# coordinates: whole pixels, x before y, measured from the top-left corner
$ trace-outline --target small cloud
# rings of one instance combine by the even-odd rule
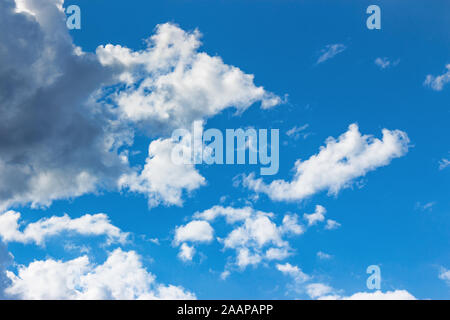
[[[309,276],[302,271],[298,266],[294,266],[288,263],[284,264],[277,264],[276,267],[280,272],[293,278],[296,283],[303,283],[309,280],[311,276]]]
[[[394,61],[390,61],[389,58],[385,57],[381,58],[382,57],[379,57],[375,59],[374,63],[379,67],[382,69],[385,69],[391,67],[397,66],[400,62],[400,60],[398,59]]]
[[[221,280],[226,280],[230,275],[231,274],[230,271],[226,270],[222,272],[220,276]]]
[[[417,202],[416,205],[416,210],[425,211],[427,211],[431,212],[433,208],[436,203],[437,202],[430,202],[423,204],[419,202]]]
[[[286,134],[288,137],[292,137],[293,139],[298,140],[301,136],[301,138],[306,139],[310,134],[311,133],[304,132],[309,126],[309,124],[305,124],[305,125],[299,127],[295,126],[287,131]]]
[[[328,45],[323,49],[321,51],[321,55],[318,59],[316,63],[317,64],[323,63],[324,62],[334,57],[338,54],[342,52],[347,48],[345,45],[341,44],[331,44],[333,45]]]
[[[439,275],[439,279],[444,280],[447,284],[448,285],[450,286],[450,270],[448,270],[445,268],[441,268],[440,274]]]
[[[193,258],[195,254],[195,248],[192,246],[190,246],[185,243],[183,243],[180,248],[180,252],[179,252],[178,256],[181,260],[185,262],[192,261]]]
[[[439,169],[442,170],[448,167],[449,165],[450,167],[450,161],[448,159],[444,158],[439,162]]]
[[[436,91],[440,91],[443,89],[444,85],[450,82],[450,64],[447,64],[446,67],[447,70],[441,75],[435,76],[431,75],[427,75],[425,80],[423,85],[427,86]]]
[[[308,295],[312,298],[317,298],[328,295],[328,294],[332,292],[333,290],[330,286],[320,283],[314,283],[307,285],[306,290]]]
[[[342,225],[341,224],[334,220],[328,219],[325,227],[326,230],[333,230],[338,228]]]
[[[315,225],[317,222],[321,222],[325,220],[325,216],[326,210],[323,206],[317,204],[315,212],[311,214],[304,214],[304,219],[307,220],[309,226]]]
[[[317,257],[322,260],[328,260],[332,258],[332,255],[325,253],[321,251],[320,251],[318,252],[317,253]]]

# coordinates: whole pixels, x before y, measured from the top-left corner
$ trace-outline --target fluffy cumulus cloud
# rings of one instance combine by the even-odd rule
[[[374,170],[379,167],[388,165],[392,159],[403,156],[408,150],[409,139],[403,131],[382,129],[383,136],[381,140],[368,135],[361,134],[357,125],[352,123],[347,131],[337,139],[331,137],[326,140],[326,146],[320,148],[319,153],[304,161],[298,160],[295,164],[295,174],[292,181],[276,180],[267,185],[261,178],[256,179],[253,173],[243,178],[244,185],[258,193],[266,193],[272,200],[281,201],[292,201],[301,200],[313,195],[318,192],[325,190],[332,194],[336,194],[342,189],[350,186],[354,179],[364,176],[368,172]]]
[[[214,231],[210,224],[206,221],[195,220],[197,221],[192,221],[185,225],[177,227],[175,233],[175,242],[177,243],[189,241],[192,242],[209,242],[213,240]]]
[[[126,252],[119,249],[111,252],[103,264],[95,265],[85,256],[64,262],[51,259],[40,261],[35,261],[26,266],[19,266],[16,274],[7,270],[7,275],[11,284],[6,288],[5,292],[9,297],[27,299],[124,299],[128,300],[135,299],[194,299],[195,295],[179,287],[171,285],[167,286],[157,283],[154,276],[146,270],[142,264],[140,256],[133,251]]]
[[[281,99],[253,83],[254,76],[243,72],[239,68],[225,64],[219,57],[200,52],[200,35],[198,31],[187,32],[172,24],[159,25],[154,36],[149,37],[146,50],[136,51],[117,45],[100,46],[95,53],[86,52],[74,45],[67,29],[62,0],[5,0],[0,3],[0,111],[3,121],[0,132],[0,179],[4,182],[0,187],[0,209],[5,210],[15,205],[30,204],[35,207],[50,205],[53,200],[74,197],[104,189],[113,190],[125,186],[149,196],[150,203],[180,204],[181,190],[189,191],[202,185],[203,179],[189,167],[178,167],[179,176],[188,176],[182,181],[173,181],[173,165],[166,161],[167,167],[162,167],[161,160],[165,160],[169,143],[161,139],[152,143],[147,164],[143,170],[129,167],[128,154],[137,131],[154,136],[162,135],[172,128],[187,126],[194,120],[210,117],[232,106],[241,112],[258,101],[265,109],[280,103]],[[152,164],[159,169],[159,176],[148,166]]]
[[[170,128],[188,127],[194,120],[198,120],[215,115],[227,108],[232,107],[242,111],[256,102],[261,102],[262,108],[269,108],[281,103],[281,99],[254,84],[254,76],[244,73],[238,68],[225,64],[219,56],[211,56],[204,52],[199,51],[201,33],[197,30],[187,32],[172,24],[163,24],[156,27],[156,34],[147,40],[147,48],[141,51],[133,51],[119,45],[109,45],[98,47],[97,53],[103,65],[124,69],[121,77],[126,83],[126,89],[122,90],[115,96],[115,100],[124,118],[137,123],[143,124],[151,128]]]
[[[178,256],[181,260],[186,262],[188,261],[192,261],[193,258],[195,254],[195,248],[192,246],[187,245],[189,244],[183,243],[180,248],[180,252],[179,252]]]
[[[441,91],[444,87],[446,84],[450,82],[450,64],[446,64],[446,71],[442,74],[437,76],[431,75],[427,75],[425,80],[423,85],[427,86],[436,91]]]
[[[326,210],[323,206],[317,205],[316,208],[315,212],[311,214],[306,214],[305,212],[304,217],[306,221],[307,219],[308,225],[309,226],[311,226],[317,224],[318,222],[322,222],[325,220],[325,216]]]
[[[55,216],[48,218],[44,218],[36,222],[30,223],[21,231],[20,229],[19,220],[21,216],[20,212],[11,211],[0,214],[0,239],[6,243],[10,242],[33,243],[39,245],[43,245],[48,238],[59,235],[71,233],[86,236],[98,236],[103,235],[107,237],[109,243],[114,242],[124,243],[126,241],[128,234],[123,232],[117,227],[111,224],[107,215],[103,214],[95,214],[93,215],[87,214],[79,218],[72,219],[67,215],[59,217]]]
[[[278,225],[275,221],[275,214],[256,210],[250,207],[239,208],[215,206],[202,212],[196,212],[193,216],[194,220],[183,226],[176,228],[175,232],[174,243],[177,245],[182,244],[180,248],[180,256],[184,261],[185,256],[189,256],[190,247],[183,247],[184,242],[190,242],[194,244],[200,242],[210,242],[213,238],[211,223],[216,223],[219,218],[223,218],[228,226],[226,234],[217,236],[217,241],[223,245],[224,250],[233,250],[235,254],[234,262],[228,265],[231,269],[234,265],[235,268],[242,270],[251,265],[255,266],[264,261],[283,260],[292,255],[293,251],[286,239],[289,236],[293,236],[303,234],[305,227],[299,224],[297,215],[293,214],[285,214]],[[227,270],[226,277],[231,272]]]
[[[194,164],[175,163],[172,158],[172,152],[176,144],[170,139],[159,139],[152,142],[149,147],[149,154],[142,172],[133,172],[122,176],[119,180],[119,185],[123,188],[127,188],[129,191],[142,193],[148,196],[148,202],[150,207],[154,207],[160,204],[161,202],[167,205],[176,205],[181,206],[183,203],[182,197],[184,193],[189,193],[193,191],[206,183],[205,179],[195,168]]]

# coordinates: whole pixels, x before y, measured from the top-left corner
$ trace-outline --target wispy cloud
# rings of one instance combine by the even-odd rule
[[[338,54],[344,51],[347,47],[343,44],[330,44],[332,45],[328,45],[323,49],[321,51],[321,55],[318,59],[316,63],[317,64],[323,63],[324,62],[334,57]]]
[[[439,169],[442,170],[449,166],[450,166],[450,161],[448,159],[444,158],[439,162]]]
[[[391,67],[397,66],[400,62],[400,60],[398,59],[394,61],[392,61],[388,58],[386,57],[380,58],[382,57],[377,57],[374,62],[376,65],[382,69],[385,69]]]
[[[427,75],[425,80],[423,85],[427,86],[436,91],[440,91],[443,89],[444,85],[450,82],[450,64],[446,64],[446,72],[441,75],[435,76],[431,75]]]
[[[417,210],[426,211],[432,211],[433,207],[435,206],[436,202],[428,202],[424,204],[417,202],[416,204],[416,208]]]
[[[325,253],[321,251],[320,251],[318,252],[317,253],[317,257],[322,260],[328,260],[332,258],[332,255]]]

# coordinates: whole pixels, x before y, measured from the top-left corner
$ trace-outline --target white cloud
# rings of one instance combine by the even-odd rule
[[[254,84],[254,76],[243,72],[239,68],[224,64],[221,58],[198,51],[200,44],[198,31],[187,32],[170,23],[159,25],[154,35],[147,40],[147,49],[135,52],[119,45],[100,46],[94,55],[75,46],[65,24],[66,20],[62,0],[5,0],[0,3],[0,20],[5,25],[0,30],[0,90],[1,118],[7,119],[0,129],[0,178],[4,182],[0,187],[0,211],[17,205],[30,204],[34,207],[49,206],[54,200],[77,197],[102,190],[114,190],[124,187],[149,195],[149,204],[182,205],[182,192],[189,192],[204,184],[204,180],[192,166],[175,167],[169,162],[163,163],[168,145],[164,135],[174,128],[189,126],[192,122],[213,116],[228,108],[236,108],[240,113],[258,101],[264,109],[280,104],[282,99]],[[138,129],[153,138],[161,137],[149,148],[154,150],[142,172],[129,167],[128,155],[133,153],[132,147],[135,133]],[[150,164],[159,169],[159,174],[150,168]],[[174,174],[179,174],[179,181],[174,180]]]
[[[379,67],[382,69],[385,69],[389,67],[393,67],[398,65],[400,61],[400,60],[393,61],[389,60],[390,59],[386,57],[380,58],[382,57],[379,57],[375,59],[374,63]]]
[[[295,215],[285,215],[282,222],[281,231],[288,234],[290,233],[295,235],[299,235],[305,232],[304,227],[298,224],[298,216],[294,214]]]
[[[260,248],[268,244],[272,244],[278,246],[283,246],[283,242],[281,238],[281,234],[275,223],[274,223],[266,216],[257,216],[257,217],[246,219],[243,225],[233,230],[224,240],[224,246],[227,248],[236,248],[242,246],[251,245]]]
[[[330,219],[328,219],[326,224],[325,227],[326,230],[333,230],[338,228],[342,225],[341,224],[334,220]]]
[[[166,23],[157,26],[155,35],[147,40],[147,49],[136,52],[119,45],[109,45],[97,47],[97,54],[104,65],[120,67],[124,69],[123,78],[134,80],[128,84],[126,89],[117,93],[115,100],[125,118],[135,122],[145,123],[151,127],[168,128],[188,127],[193,121],[212,116],[219,113],[224,109],[234,107],[241,112],[256,102],[261,102],[262,108],[268,108],[281,103],[280,98],[255,85],[253,81],[255,76],[243,73],[239,68],[225,64],[219,56],[210,56],[204,52],[197,51],[201,44],[200,39],[201,35],[199,31],[187,32],[172,24]]]
[[[443,158],[439,163],[439,169],[442,170],[448,167],[449,165],[450,167],[450,160],[449,160],[445,158]]]
[[[259,214],[255,213],[253,209],[249,207],[239,208],[227,207],[219,206],[215,206],[202,212],[197,212],[194,214],[194,218],[207,220],[208,221],[213,221],[220,216],[225,217],[227,223],[232,224],[239,221],[243,221],[248,218],[249,218],[254,214]]]
[[[277,270],[278,270],[284,274],[289,276],[293,278],[293,280],[297,283],[302,283],[307,281],[311,278],[301,270],[298,266],[294,266],[288,263],[284,264],[277,264],[276,266]]]
[[[183,261],[192,261],[193,258],[195,254],[196,249],[192,246],[187,245],[189,244],[183,243],[180,248],[180,253],[179,251],[178,257]]]
[[[293,253],[289,250],[290,249],[285,247],[283,248],[269,248],[265,253],[265,258],[268,260],[283,260],[290,256]]]
[[[262,257],[257,253],[253,253],[247,248],[244,247],[242,248],[237,249],[237,255],[236,264],[239,268],[243,269],[250,265],[255,265],[259,264],[262,260]]]
[[[0,238],[5,242],[16,242],[29,243],[33,242],[38,245],[42,245],[50,237],[68,233],[72,233],[87,236],[96,236],[105,235],[109,242],[119,242],[123,243],[126,241],[128,234],[123,232],[118,228],[110,223],[108,216],[102,213],[93,215],[87,214],[79,218],[73,219],[66,215],[60,217],[54,216],[49,218],[45,218],[33,223],[29,223],[21,232],[19,225],[19,220],[21,216],[20,212],[11,211],[0,214]]]
[[[231,272],[228,270],[226,270],[222,272],[220,276],[221,279],[224,280],[225,280],[230,276]]]
[[[292,255],[293,251],[285,237],[299,235],[304,232],[304,227],[298,223],[298,217],[294,214],[285,214],[279,226],[274,222],[275,216],[273,213],[259,211],[249,207],[239,208],[215,206],[202,212],[198,212],[194,213],[193,217],[196,221],[211,222],[215,222],[219,217],[223,217],[226,223],[232,226],[232,230],[224,237],[219,237],[218,241],[223,244],[224,249],[233,249],[236,254],[236,259],[233,263],[229,263],[228,267],[236,266],[242,270],[251,265],[256,265],[264,261],[283,260]],[[178,229],[177,228],[174,242],[177,244],[183,242],[177,238]]]
[[[348,297],[342,297],[341,300],[416,300],[416,298],[406,290],[399,290],[383,292],[378,290],[373,292],[362,292],[356,293]]]
[[[8,271],[7,275],[12,284],[4,291],[11,297],[36,300],[61,299],[122,299],[126,300],[141,299],[194,299],[195,295],[179,287],[162,285],[155,282],[155,277],[144,268],[140,257],[133,251],[125,252],[120,249],[117,249],[111,253],[103,264],[97,266],[92,264],[86,255],[66,262],[51,259],[40,261],[35,261],[26,266],[19,266],[17,274]]]
[[[322,283],[313,283],[307,285],[306,288],[307,293],[311,298],[319,300],[415,300],[416,298],[406,290],[399,290],[383,292],[379,290],[371,292],[358,292],[349,296],[341,296],[331,287]]]
[[[219,217],[224,217],[226,223],[234,227],[224,238],[218,238],[219,242],[222,243],[225,249],[233,249],[236,253],[236,259],[234,265],[240,269],[244,269],[249,265],[257,265],[263,261],[280,260],[284,260],[293,253],[287,241],[283,239],[284,236],[293,235],[298,235],[304,232],[304,228],[298,224],[298,217],[295,215],[285,215],[282,220],[281,224],[277,226],[272,220],[275,214],[255,210],[249,207],[241,208],[215,206],[202,212],[196,212],[193,216],[195,220],[187,224],[205,222],[206,223],[215,221]],[[179,236],[180,227],[176,229],[174,242],[178,244],[184,241]]]
[[[310,226],[314,225],[318,222],[323,222],[325,218],[324,214],[326,213],[326,209],[322,206],[318,205],[317,204],[315,212],[312,214],[304,214],[304,219],[308,221],[308,226]]]
[[[244,177],[244,185],[254,191],[267,194],[272,200],[281,201],[296,201],[304,199],[326,189],[331,194],[336,194],[342,189],[351,186],[353,180],[379,167],[388,165],[392,159],[405,155],[408,150],[409,140],[405,132],[397,130],[391,131],[383,128],[383,136],[382,140],[366,135],[361,135],[356,124],[351,124],[347,132],[343,134],[337,139],[330,137],[326,140],[326,146],[322,147],[318,154],[312,156],[306,161],[297,160],[295,164],[295,175],[292,181],[276,180],[266,185],[261,178],[255,179],[254,174]]]
[[[345,45],[341,44],[330,44],[332,45],[328,45],[323,49],[321,51],[321,55],[318,59],[316,63],[317,64],[323,63],[324,62],[334,57],[338,54],[342,52],[347,48]]]
[[[423,211],[429,211],[431,212],[436,204],[436,202],[428,202],[424,204],[419,202],[417,202],[415,206],[416,209]]]
[[[450,82],[450,64],[447,64],[446,67],[447,70],[441,75],[435,76],[431,75],[427,75],[425,81],[424,80],[424,85],[429,87],[436,91],[441,91],[445,85],[449,82]]]
[[[446,281],[447,284],[450,285],[450,270],[448,270],[444,268],[442,268],[439,274],[439,279]]]
[[[328,260],[332,258],[332,255],[326,253],[321,251],[320,251],[318,252],[317,253],[317,257],[322,260]]]
[[[210,224],[206,221],[195,220],[197,221],[192,221],[185,225],[177,227],[175,231],[175,243],[180,243],[188,241],[193,242],[209,242],[213,240],[214,231]]]
[[[171,156],[175,143],[170,139],[159,139],[152,142],[149,147],[149,154],[144,167],[140,173],[133,172],[122,176],[119,181],[119,185],[123,188],[127,188],[131,191],[146,194],[148,198],[149,207],[154,207],[158,205],[162,202],[167,205],[176,205],[181,206],[183,203],[182,198],[183,192],[191,192],[205,184],[205,178],[199,174],[194,165],[188,164],[177,164],[173,162]]]
[[[333,289],[327,285],[320,283],[311,283],[306,286],[306,291],[308,295],[312,298],[318,298],[327,295],[331,292],[333,291]]]

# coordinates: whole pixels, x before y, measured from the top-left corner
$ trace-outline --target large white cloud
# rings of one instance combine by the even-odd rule
[[[332,194],[336,194],[342,189],[350,186],[353,180],[364,175],[368,172],[389,164],[392,159],[403,156],[408,150],[409,139],[403,131],[382,129],[383,136],[381,140],[368,135],[361,135],[356,124],[352,124],[347,131],[337,139],[330,137],[326,140],[326,146],[320,148],[319,153],[304,161],[298,160],[295,164],[295,174],[292,181],[276,180],[267,185],[261,178],[256,179],[253,173],[243,179],[244,185],[256,192],[266,193],[272,200],[281,201],[292,201],[301,200],[313,195],[318,192],[325,190]]]
[[[6,288],[5,293],[11,297],[16,297],[24,299],[121,299],[129,300],[134,299],[194,299],[195,295],[179,287],[171,285],[167,286],[156,283],[154,276],[143,267],[140,256],[133,251],[126,252],[118,249],[110,253],[104,264],[96,265],[90,262],[88,257],[84,256],[64,262],[51,259],[40,261],[35,261],[26,266],[19,266],[17,274],[7,271],[7,275],[11,282],[10,286]]]
[[[172,151],[176,144],[170,139],[159,139],[152,142],[149,147],[149,155],[146,160],[146,164],[141,172],[133,172],[122,176],[119,180],[119,185],[133,192],[138,192],[147,195],[149,206],[152,207],[159,205],[161,202],[167,205],[176,205],[181,206],[183,202],[182,197],[185,192],[189,193],[193,191],[206,183],[205,179],[195,168],[194,164],[177,164],[172,161]]]
[[[48,218],[44,218],[36,222],[29,223],[21,232],[19,222],[21,213],[13,211],[8,211],[0,215],[0,239],[6,243],[9,242],[34,243],[41,246],[50,237],[65,234],[72,233],[84,236],[98,236],[102,235],[106,236],[109,242],[117,242],[124,243],[128,237],[128,233],[123,232],[117,227],[111,224],[107,215],[102,213],[93,215],[87,214],[75,219],[71,219],[67,214],[60,217],[55,216]]]
[[[181,192],[198,188],[204,181],[191,167],[179,167],[177,171],[180,177],[186,176],[184,183],[173,180],[173,165],[168,161],[165,168],[158,159],[164,158],[168,143],[162,135],[179,126],[189,127],[192,121],[210,117],[232,106],[241,112],[256,102],[261,102],[262,107],[270,107],[282,102],[279,98],[253,83],[253,75],[246,74],[236,67],[224,64],[220,58],[199,51],[199,31],[187,32],[172,24],[159,25],[154,36],[148,39],[148,48],[135,52],[128,48],[110,45],[100,46],[96,53],[89,53],[74,45],[66,26],[66,16],[63,9],[63,0],[5,0],[0,3],[0,114],[3,120],[0,130],[0,192],[0,209],[5,210],[17,205],[30,204],[34,207],[47,206],[57,199],[71,198],[105,189],[114,191],[128,185],[132,191],[142,192],[149,196],[150,204],[181,204]],[[128,156],[137,128],[146,134],[162,139],[154,142],[144,171],[129,167]],[[157,176],[149,165],[158,166],[160,172]]]
[[[261,102],[263,108],[271,107],[281,103],[281,99],[254,84],[254,76],[244,73],[238,68],[225,64],[219,56],[210,56],[206,53],[199,51],[201,35],[198,30],[187,32],[172,24],[162,24],[157,26],[155,34],[147,40],[147,49],[140,51],[133,51],[119,45],[112,45],[100,46],[97,51],[100,61],[105,65],[123,68],[122,78],[128,81],[126,89],[121,91],[115,96],[115,100],[125,118],[131,121],[153,128],[170,129],[182,127],[189,127],[193,121],[216,115],[226,108],[234,107],[241,112],[256,102]]]

